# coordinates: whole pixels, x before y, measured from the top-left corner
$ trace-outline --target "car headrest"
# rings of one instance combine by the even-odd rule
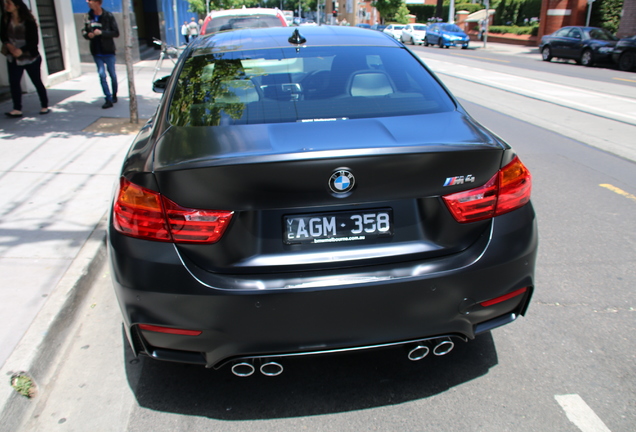
[[[352,96],[363,96],[367,97],[378,96],[385,96],[394,93],[394,88],[388,75],[382,71],[372,70],[366,70],[353,73],[349,82],[349,94]]]

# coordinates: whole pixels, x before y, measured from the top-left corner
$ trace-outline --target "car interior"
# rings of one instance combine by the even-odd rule
[[[254,53],[260,57],[219,59],[215,56],[193,58],[180,74],[177,88],[173,96],[170,113],[170,122],[177,126],[207,126],[291,122],[330,118],[349,119],[383,116],[413,115],[451,110],[455,107],[438,85],[422,66],[413,59],[409,65],[394,58],[394,53],[402,54],[401,50],[387,49],[380,53],[366,53],[351,49],[339,49],[343,52],[326,55],[320,50],[316,55],[292,56],[285,58],[263,58],[263,53]],[[182,107],[190,107],[185,115]]]

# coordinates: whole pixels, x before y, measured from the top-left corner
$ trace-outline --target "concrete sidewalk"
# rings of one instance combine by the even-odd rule
[[[36,380],[46,372],[50,355],[64,336],[65,320],[72,318],[74,303],[84,290],[78,289],[91,282],[92,270],[99,267],[104,260],[105,219],[121,164],[134,135],[154,113],[161,95],[152,92],[151,83],[157,60],[145,60],[134,65],[135,89],[137,96],[139,124],[130,124],[128,81],[125,65],[117,65],[119,102],[112,109],[101,109],[104,99],[94,64],[82,64],[82,76],[48,88],[51,111],[48,115],[39,115],[39,101],[36,93],[23,95],[23,117],[18,119],[0,116],[0,207],[0,315],[3,324],[0,328],[0,362],[3,379],[0,389],[1,424],[16,414],[10,401],[18,394],[8,385],[11,374],[26,371]],[[167,59],[156,77],[169,74],[174,64]],[[12,101],[0,102],[0,114],[12,110]]]

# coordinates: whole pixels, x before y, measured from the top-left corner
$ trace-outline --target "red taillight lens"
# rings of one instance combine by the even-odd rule
[[[478,221],[498,216],[519,208],[529,202],[531,193],[531,174],[516,156],[510,163],[503,168],[484,185],[474,189],[444,196],[442,198],[457,221],[463,223]]]
[[[113,224],[116,230],[122,233],[133,237],[158,241],[173,241],[177,243],[213,243],[219,241],[232,218],[233,212],[227,211],[206,210],[185,208],[162,196],[158,193],[134,184],[122,177],[114,206],[113,217]]]
[[[496,215],[507,213],[520,207],[529,202],[531,193],[531,175],[528,169],[522,163],[517,156],[499,172],[499,195],[497,205]]]
[[[116,230],[122,233],[133,237],[161,241],[172,241],[165,220],[161,204],[161,196],[155,192],[134,184],[121,177],[119,190],[114,204],[113,219],[113,224]]]
[[[204,243],[212,243],[217,242],[221,238],[227,227],[232,217],[233,212],[208,210],[192,209],[182,207],[167,198],[162,197],[166,213],[170,231],[175,242]]]

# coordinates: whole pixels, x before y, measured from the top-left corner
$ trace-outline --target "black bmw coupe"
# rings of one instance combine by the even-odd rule
[[[155,83],[164,92],[156,114],[137,135],[125,160],[110,217],[108,244],[114,284],[130,343],[136,354],[217,368],[227,365],[238,376],[280,374],[287,357],[404,345],[411,360],[450,353],[455,343],[511,322],[526,312],[533,291],[537,238],[536,217],[530,200],[532,175],[509,145],[475,121],[420,59],[399,42],[382,33],[351,27],[320,26],[237,30],[200,37],[186,48],[169,79]]]

